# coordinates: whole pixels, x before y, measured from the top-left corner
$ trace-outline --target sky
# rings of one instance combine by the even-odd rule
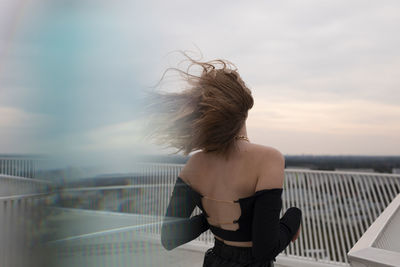
[[[76,162],[99,159],[129,162],[131,156],[139,154],[170,153],[142,137],[142,126],[147,123],[142,111],[142,97],[145,90],[156,84],[167,67],[174,67],[182,58],[175,50],[191,51],[193,56],[202,55],[204,60],[220,58],[233,62],[254,96],[255,104],[248,114],[247,131],[251,141],[279,149],[283,154],[348,155],[400,155],[400,38],[398,32],[400,21],[400,1],[254,1],[250,2],[238,1],[134,1],[76,0],[62,1],[40,0],[2,0],[0,4],[0,153],[27,153],[57,155]]]

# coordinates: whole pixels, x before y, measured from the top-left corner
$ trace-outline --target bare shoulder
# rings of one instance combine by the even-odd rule
[[[264,189],[279,188],[283,188],[284,176],[285,159],[282,153],[277,149],[272,147],[260,145],[255,145],[254,151],[257,153],[258,178],[257,181],[256,191]]]
[[[179,175],[180,178],[187,182],[189,182],[189,177],[190,177],[194,174],[192,173],[196,173],[199,168],[204,160],[204,152],[200,151],[199,151],[190,156],[188,160],[180,172]]]
[[[283,154],[277,149],[273,147],[256,144],[252,144],[252,150],[256,157],[265,164],[270,164],[283,163],[284,165],[285,160]]]

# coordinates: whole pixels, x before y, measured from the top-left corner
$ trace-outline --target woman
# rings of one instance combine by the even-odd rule
[[[282,203],[281,195],[284,182],[284,158],[279,151],[271,147],[251,143],[247,136],[246,123],[248,111],[254,105],[251,93],[231,63],[221,60],[206,62],[197,61],[187,57],[191,63],[186,72],[177,69],[187,81],[189,88],[180,93],[170,93],[158,94],[153,108],[157,107],[159,128],[157,132],[159,140],[172,146],[187,155],[195,151],[181,171],[177,178],[162,227],[161,238],[162,244],[168,251],[196,238],[209,228],[215,237],[214,247],[206,251],[203,266],[272,266],[276,256],[287,247],[290,242],[296,240],[300,232],[301,212],[298,208],[291,208],[279,219]],[[191,67],[200,67],[202,72],[198,75],[190,74]],[[190,217],[196,205],[201,209],[201,214]]]

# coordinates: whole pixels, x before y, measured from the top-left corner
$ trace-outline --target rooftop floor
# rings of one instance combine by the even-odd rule
[[[73,209],[53,208],[52,216],[46,222],[46,227],[53,230],[58,236],[52,236],[53,240],[47,243],[46,248],[47,253],[51,253],[57,266],[164,266],[202,266],[205,251],[214,244],[197,241],[193,241],[169,252],[161,246],[158,236],[149,234],[143,231],[144,227],[153,224],[152,218],[140,215]],[[345,266],[336,264],[318,263],[302,259],[304,266]],[[289,258],[289,262],[299,259],[278,256],[275,266],[292,266],[284,264]]]

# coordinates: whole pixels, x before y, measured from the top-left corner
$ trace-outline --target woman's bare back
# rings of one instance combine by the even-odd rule
[[[184,181],[203,196],[202,201],[203,206],[209,216],[207,219],[210,224],[228,230],[237,230],[239,225],[232,222],[239,218],[241,213],[239,204],[231,201],[251,196],[257,191],[262,189],[277,188],[282,188],[282,178],[275,179],[274,170],[276,164],[277,158],[283,158],[279,151],[273,148],[245,142],[246,141],[238,141],[238,149],[234,152],[230,154],[228,160],[224,157],[211,152],[199,152],[193,155],[184,167],[179,175]],[[252,242],[246,242],[226,241],[216,236],[220,240],[229,245],[240,246],[252,246]]]

